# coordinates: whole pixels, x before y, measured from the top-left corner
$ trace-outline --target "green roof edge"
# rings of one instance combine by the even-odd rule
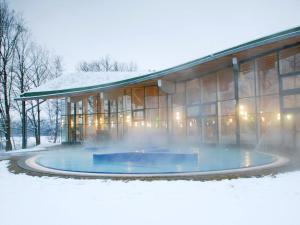
[[[245,50],[246,50],[266,44],[289,38],[300,35],[300,26],[294,28],[283,31],[247,42],[225,50],[212,54],[178,65],[170,68],[159,71],[136,77],[119,81],[104,84],[85,87],[66,89],[50,91],[38,92],[26,92],[20,95],[20,97],[16,100],[25,99],[44,98],[53,96],[57,96],[69,94],[74,94],[79,93],[90,92],[98,90],[110,88],[123,86],[161,77],[162,76],[176,72],[207,62],[232,54]]]

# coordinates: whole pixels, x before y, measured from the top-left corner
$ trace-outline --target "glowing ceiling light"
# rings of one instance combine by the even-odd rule
[[[286,116],[287,120],[291,120],[292,119],[292,115],[291,114],[287,114]]]
[[[176,120],[180,120],[180,113],[178,112],[176,112],[176,118],[175,116]]]
[[[277,115],[277,120],[280,120],[281,118],[281,116],[279,112]]]

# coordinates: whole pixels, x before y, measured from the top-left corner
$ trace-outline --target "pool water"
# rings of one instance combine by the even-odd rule
[[[41,166],[53,169],[66,171],[111,174],[149,174],[172,173],[202,172],[228,170],[233,169],[245,168],[263,165],[271,163],[275,161],[277,157],[267,154],[250,150],[229,149],[219,148],[207,148],[201,149],[193,148],[180,152],[173,151],[166,149],[153,148],[147,151],[137,149],[124,152],[114,152],[109,149],[85,148],[87,149],[59,150],[38,155],[35,162]]]

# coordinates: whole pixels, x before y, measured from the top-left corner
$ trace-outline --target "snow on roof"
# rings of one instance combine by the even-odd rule
[[[79,88],[89,87],[97,85],[106,84],[124,80],[132,78],[142,76],[148,73],[140,71],[138,72],[78,72],[74,73],[64,74],[59,77],[47,82],[44,84],[27,92],[27,93],[40,92],[54,91],[70,89]]]

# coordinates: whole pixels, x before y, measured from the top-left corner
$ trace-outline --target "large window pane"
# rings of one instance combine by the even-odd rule
[[[177,135],[181,137],[185,136],[186,132],[186,122],[185,111],[185,107],[175,107],[177,108],[173,108],[173,133],[175,136]]]
[[[203,103],[216,101],[217,93],[216,95],[217,87],[217,83],[216,74],[211,74],[206,76],[201,79],[202,81],[202,86],[201,84],[202,90],[202,101]]]
[[[136,121],[144,120],[144,110],[136,110],[138,111],[133,111],[133,120]]]
[[[179,83],[176,83],[176,93],[174,94],[173,101],[173,107],[184,106],[185,104],[185,83],[183,82]]]
[[[189,106],[191,107],[187,107],[187,117],[196,117],[200,116],[200,106]]]
[[[158,128],[159,126],[159,113],[158,109],[147,109],[145,110],[146,114],[146,127],[149,128]]]
[[[201,100],[201,92],[200,83],[199,79],[193,79],[195,80],[191,80],[186,83],[186,91],[187,103],[188,105],[199,104]]]
[[[282,78],[283,85],[283,89],[285,90],[290,89],[300,88],[300,75],[294,75],[296,76],[291,76]]]
[[[201,142],[201,120],[198,118],[189,118],[187,122],[187,136],[188,140],[190,143],[194,143],[197,142],[197,143]]]
[[[292,95],[284,96],[284,107],[287,108],[300,108],[300,94],[295,94],[297,95]]]
[[[131,89],[127,89],[124,91],[123,102],[124,110],[126,111],[131,110]]]
[[[276,59],[276,55],[274,54],[269,54],[271,55],[264,56],[257,59],[257,67],[258,87],[258,94],[261,95],[271,94],[278,93],[279,86],[278,81],[277,70],[276,65],[277,67]]]
[[[239,97],[241,98],[255,96],[255,80],[254,65],[254,61],[249,61],[251,62],[243,63],[240,65],[239,80]]]
[[[206,117],[204,118],[203,119],[203,143],[212,144],[217,144],[217,124],[217,117]]]
[[[256,122],[255,103],[255,99],[253,98],[248,98],[246,99],[242,99],[240,100],[239,111],[240,131],[240,136],[242,145],[243,144],[252,144],[252,145],[256,143]]]
[[[300,71],[300,45],[298,45],[298,46],[280,51],[279,57],[280,59],[280,73],[283,74],[299,71]]]
[[[202,110],[202,115],[206,116],[211,115],[216,115],[216,104],[214,103],[212,104],[206,104],[201,106]]]
[[[146,100],[146,108],[158,108],[158,88],[155,86],[150,86],[152,87],[147,87],[145,88]]]
[[[132,88],[132,106],[133,110],[138,109],[144,109],[144,88],[142,87],[140,88]]]
[[[218,89],[219,87],[218,94],[219,100],[226,100],[233,99],[234,97],[234,88],[233,73],[232,68],[229,68],[221,70],[218,73],[219,84]]]
[[[235,102],[236,101],[233,100],[229,101],[219,102],[220,119],[220,123],[219,127],[220,131],[220,143],[225,144],[235,144],[236,140],[236,135],[235,110]]]
[[[272,95],[270,96],[262,96],[258,98],[258,118],[260,134],[260,142],[264,144],[265,145],[275,145],[279,144],[281,140],[280,133],[280,123],[281,117],[279,108],[279,96],[277,95]]]

